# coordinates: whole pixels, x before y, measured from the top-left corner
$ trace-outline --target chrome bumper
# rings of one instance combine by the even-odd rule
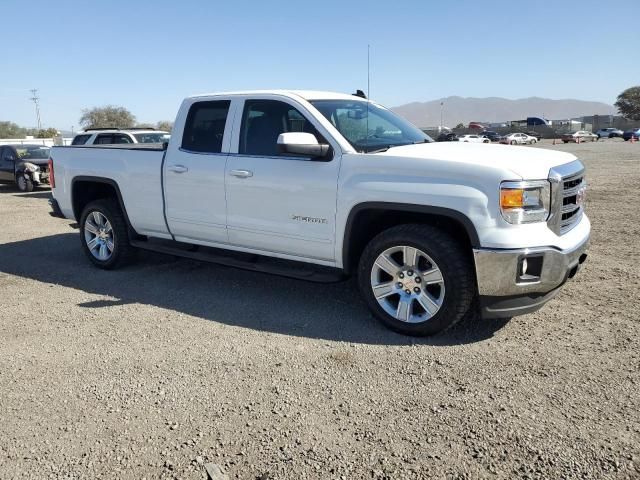
[[[557,293],[557,289],[576,274],[582,263],[586,260],[589,243],[589,236],[573,249],[564,251],[549,247],[501,250],[483,249],[474,249],[474,256],[478,289],[483,316],[489,318],[513,316],[531,312],[540,308]],[[522,269],[524,259],[528,259],[528,264],[535,263],[539,270],[536,275],[524,275]]]

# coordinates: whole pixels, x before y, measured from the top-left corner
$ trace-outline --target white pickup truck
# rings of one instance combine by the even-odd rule
[[[150,147],[54,147],[51,152],[52,214],[78,221],[82,247],[93,264],[106,270],[124,264],[138,248],[316,281],[333,281],[356,274],[363,298],[373,313],[393,330],[412,335],[431,335],[452,326],[472,308],[478,308],[485,318],[508,317],[534,311],[551,299],[586,259],[591,226],[582,209],[585,189],[584,165],[572,155],[551,150],[451,142],[433,143],[424,133],[380,105],[357,96],[333,93],[300,91],[252,91],[192,96],[182,102],[169,144]]]

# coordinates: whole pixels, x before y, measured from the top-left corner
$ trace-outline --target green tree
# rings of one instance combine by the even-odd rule
[[[458,123],[460,124],[457,124],[455,128],[458,129],[464,129],[465,127],[463,123]]]
[[[167,121],[161,121],[157,122],[156,127],[159,130],[164,131],[171,132],[173,127],[173,122]]]
[[[106,128],[110,127],[117,128],[126,128],[133,127],[136,122],[135,116],[125,108],[111,105],[101,107],[95,107],[91,109],[87,109],[83,110],[79,123],[85,128]]]
[[[153,124],[144,122],[142,123],[138,123],[134,126],[137,128],[142,128],[151,129],[155,128]]]
[[[27,133],[26,129],[18,126],[18,125],[12,122],[6,121],[0,121],[0,138],[24,138]]]
[[[59,132],[54,128],[50,128],[46,129],[40,130],[34,135],[38,138],[53,138],[59,135]]]
[[[640,120],[640,86],[634,86],[623,91],[617,98],[617,100],[614,105],[617,107],[621,115],[628,119],[635,120]]]

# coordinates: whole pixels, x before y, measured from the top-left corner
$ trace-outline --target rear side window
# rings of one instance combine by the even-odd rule
[[[126,144],[133,143],[131,139],[128,135],[122,134],[114,134],[112,135],[113,139],[113,143],[116,144]]]
[[[80,135],[76,135],[73,140],[71,145],[84,145],[88,140],[91,136],[91,134],[84,134]]]
[[[95,138],[94,144],[113,144],[113,136],[110,132],[106,134],[101,134],[97,135],[96,140]]]
[[[230,106],[230,101],[227,100],[223,101],[206,101],[194,103],[190,108],[187,117],[182,140],[182,148],[193,152],[214,153],[221,153],[225,126],[228,113]]]

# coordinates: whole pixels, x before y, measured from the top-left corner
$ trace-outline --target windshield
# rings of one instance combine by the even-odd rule
[[[425,143],[433,141],[430,137],[408,122],[385,108],[370,102],[355,100],[317,100],[309,102],[319,110],[326,119],[332,123],[345,138],[357,151],[366,153],[385,150],[392,147],[417,143]]]
[[[151,132],[149,133],[139,133],[133,134],[136,139],[139,143],[158,143],[169,142],[170,134],[163,132]]]
[[[16,148],[19,158],[23,160],[36,159],[48,159],[49,157],[50,148],[42,146],[21,146]]]

